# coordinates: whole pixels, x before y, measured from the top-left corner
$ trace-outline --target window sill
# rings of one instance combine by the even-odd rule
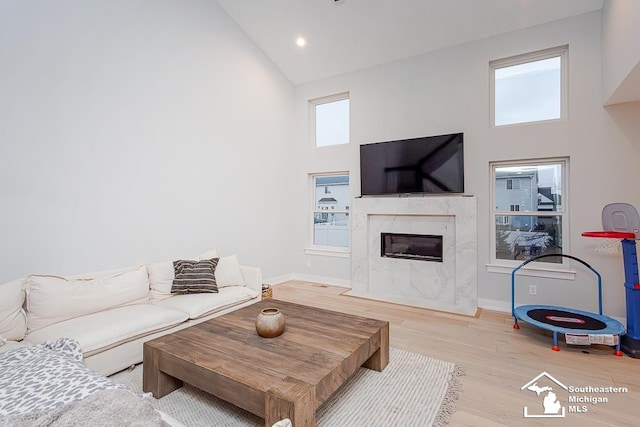
[[[349,249],[343,249],[324,247],[326,248],[313,247],[303,249],[306,255],[312,255],[327,256],[334,257],[347,258],[351,257]]]
[[[534,262],[517,271],[516,275],[523,276],[528,276],[569,280],[575,280],[576,271],[568,268],[562,268],[542,267]],[[486,267],[488,272],[492,273],[511,274],[516,267],[520,264],[514,266],[497,264],[487,264]]]

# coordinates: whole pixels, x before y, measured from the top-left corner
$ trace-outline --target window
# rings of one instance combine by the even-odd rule
[[[566,106],[566,59],[568,51],[568,46],[554,48],[498,60],[490,62],[491,84],[491,100],[492,126],[498,126],[562,119],[567,117]]]
[[[506,182],[506,187],[509,191],[510,190],[520,189],[520,183],[519,179],[507,179]]]
[[[509,223],[509,217],[507,216],[496,216],[496,225],[508,225]]]
[[[311,111],[313,141],[316,147],[324,147],[349,143],[349,93],[344,93],[310,101]]]
[[[348,173],[333,173],[331,174],[317,174],[311,176],[313,198],[312,217],[312,246],[316,248],[320,247],[328,249],[346,250],[349,246],[349,210],[350,200],[349,177]]]
[[[493,208],[491,214],[493,240],[491,246],[492,264],[514,268],[523,261],[542,254],[567,253],[567,245],[562,236],[568,236],[567,223],[567,180],[568,158],[510,162],[491,163]],[[539,260],[541,264],[549,266],[564,264],[566,259],[558,257],[550,257]],[[508,187],[508,181],[521,183],[518,189]]]

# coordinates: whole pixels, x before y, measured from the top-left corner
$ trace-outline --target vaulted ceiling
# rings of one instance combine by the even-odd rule
[[[435,50],[601,9],[604,0],[301,0],[216,0],[295,85]],[[297,37],[305,37],[306,45],[302,48],[295,43]]]

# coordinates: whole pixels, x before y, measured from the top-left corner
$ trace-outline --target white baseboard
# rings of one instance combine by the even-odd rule
[[[291,280],[305,281],[333,286],[343,287],[350,289],[351,287],[351,281],[347,279],[341,279],[324,276],[313,275],[297,273],[289,273],[282,275],[266,279],[265,278],[265,283],[270,283],[273,287]],[[509,301],[505,301],[483,298],[478,298],[478,307],[484,309],[498,312],[511,313],[511,304]],[[612,316],[609,316],[623,324],[626,324],[626,319]]]
[[[346,279],[339,279],[326,276],[312,275],[300,273],[289,273],[284,275],[276,276],[271,278],[265,279],[265,283],[268,283],[274,286],[293,280],[304,281],[347,288],[351,288],[351,281]],[[497,300],[480,298],[477,305],[481,308],[494,311],[510,313],[511,311],[511,306],[509,302]]]
[[[294,280],[294,274],[292,273],[282,275],[263,279],[264,283],[274,286],[284,283],[291,280]]]
[[[483,309],[494,311],[501,312],[511,313],[511,303],[505,301],[497,300],[482,298],[478,298],[478,306]]]
[[[351,281],[347,279],[342,279],[325,276],[313,275],[297,273],[289,273],[286,274],[266,279],[264,281],[274,286],[292,280],[304,281],[322,284],[347,288],[351,289]]]
[[[342,279],[324,276],[313,275],[297,273],[293,273],[294,280],[305,281],[322,284],[347,288],[351,289],[351,279]]]

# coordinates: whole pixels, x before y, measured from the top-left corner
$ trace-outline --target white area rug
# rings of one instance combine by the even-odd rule
[[[318,427],[389,426],[445,426],[455,410],[454,403],[461,390],[463,370],[455,364],[396,349],[390,348],[390,363],[381,373],[362,368],[317,411],[317,423]],[[258,417],[189,385],[185,386],[160,399],[152,399],[157,409],[165,412],[190,427],[227,427],[264,426],[264,420]],[[127,385],[137,392],[142,394],[142,366],[138,365],[132,372],[124,371],[110,377]]]

